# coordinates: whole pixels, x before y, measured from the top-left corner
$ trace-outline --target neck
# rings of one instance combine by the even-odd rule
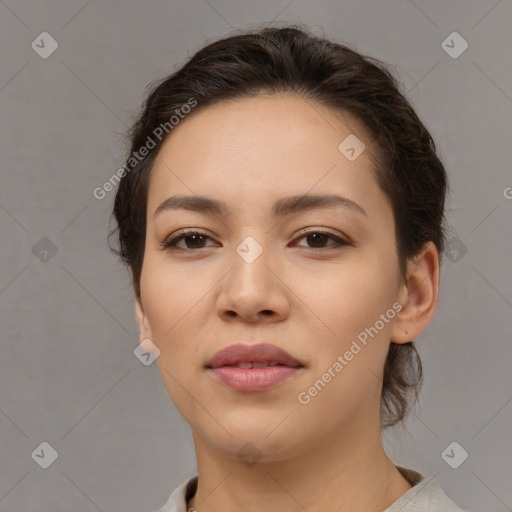
[[[369,434],[355,428],[350,434],[336,432],[310,445],[309,449],[291,458],[265,462],[266,456],[250,468],[235,457],[206,443],[194,432],[199,477],[196,495],[188,502],[187,511],[192,507],[199,512],[233,512],[241,510],[245,512],[274,512],[286,510],[304,510],[315,512],[335,509],[339,512],[381,512],[390,506],[411,487],[384,452],[380,431]]]

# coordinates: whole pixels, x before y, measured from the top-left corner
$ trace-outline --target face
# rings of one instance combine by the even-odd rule
[[[368,140],[356,120],[294,95],[261,95],[257,97],[209,106],[186,117],[172,132],[159,151],[152,172],[148,194],[145,253],[140,285],[141,295],[136,304],[141,339],[149,337],[161,352],[156,362],[171,400],[193,429],[194,437],[234,458],[245,442],[252,442],[268,460],[284,459],[344,433],[378,431],[382,372],[395,322],[400,288],[393,213],[373,174]],[[300,368],[273,370],[283,378],[262,389],[231,387],[206,365],[218,351],[234,344],[254,345],[262,342],[284,350],[300,363]],[[166,199],[178,196],[204,196],[221,204],[218,210],[173,207],[157,209]],[[339,150],[340,143],[353,133],[367,147],[354,161]],[[343,199],[324,204],[299,202],[284,198],[307,196],[339,196]],[[230,369],[231,380],[240,383],[251,369]],[[168,238],[184,233],[183,237],[164,247]],[[258,371],[269,376],[272,371],[268,369]]]

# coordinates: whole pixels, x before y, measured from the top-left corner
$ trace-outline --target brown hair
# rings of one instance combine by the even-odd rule
[[[339,113],[351,115],[360,122],[369,135],[374,169],[379,185],[390,201],[394,216],[400,276],[405,280],[407,260],[418,254],[426,242],[433,241],[441,258],[445,243],[444,206],[448,184],[444,166],[436,154],[435,144],[430,134],[402,93],[395,78],[382,61],[362,54],[346,46],[312,34],[303,26],[294,25],[282,28],[265,28],[228,37],[210,44],[197,51],[181,68],[166,78],[151,83],[141,112],[127,135],[131,145],[130,155],[116,194],[113,212],[118,225],[108,235],[118,234],[119,250],[109,247],[130,268],[135,295],[140,296],[140,281],[145,245],[147,194],[152,164],[165,137],[155,137],[159,127],[165,127],[166,136],[172,129],[171,117],[183,117],[184,105],[197,102],[194,112],[220,101],[253,96],[261,92],[292,92],[308,100],[315,100]],[[381,429],[404,421],[410,409],[408,394],[412,390],[417,401],[423,378],[421,360],[412,341],[404,344],[391,343],[385,364],[381,403]],[[150,140],[156,145],[144,158],[136,159],[132,156]]]

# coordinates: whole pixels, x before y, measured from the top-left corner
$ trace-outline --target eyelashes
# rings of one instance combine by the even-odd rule
[[[163,242],[159,244],[163,250],[188,252],[197,251],[208,247],[194,247],[194,244],[208,239],[213,240],[208,234],[198,230],[186,230],[182,229],[170,236]],[[322,240],[333,240],[335,243],[327,245],[325,248],[298,246],[303,248],[308,252],[324,252],[336,248],[353,245],[350,242],[330,232],[319,229],[314,229],[306,232],[302,232],[300,236],[295,240],[300,240],[317,235],[317,239],[314,243],[322,243]],[[178,244],[183,240],[187,241],[189,239],[195,239],[192,245],[193,248],[188,248],[178,247]],[[318,240],[318,235],[320,235],[320,240]]]
[[[191,238],[194,236],[212,239],[211,237],[199,231],[193,231],[179,230],[177,234],[172,235],[165,240],[161,245],[163,249],[170,249],[175,248],[178,242],[184,239]],[[184,250],[189,250],[188,248]]]

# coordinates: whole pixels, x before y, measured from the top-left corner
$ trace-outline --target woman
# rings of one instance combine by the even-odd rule
[[[131,149],[114,202],[120,250],[113,249],[131,269],[141,345],[156,354],[158,367],[169,396],[192,430],[199,472],[174,491],[160,512],[273,511],[460,511],[433,479],[393,463],[382,448],[381,430],[404,421],[422,382],[421,363],[412,341],[424,332],[435,313],[439,292],[440,260],[445,241],[444,212],[447,177],[431,136],[402,94],[384,64],[342,45],[312,35],[301,26],[268,28],[219,40],[198,51],[182,68],[153,87],[130,133]]]

